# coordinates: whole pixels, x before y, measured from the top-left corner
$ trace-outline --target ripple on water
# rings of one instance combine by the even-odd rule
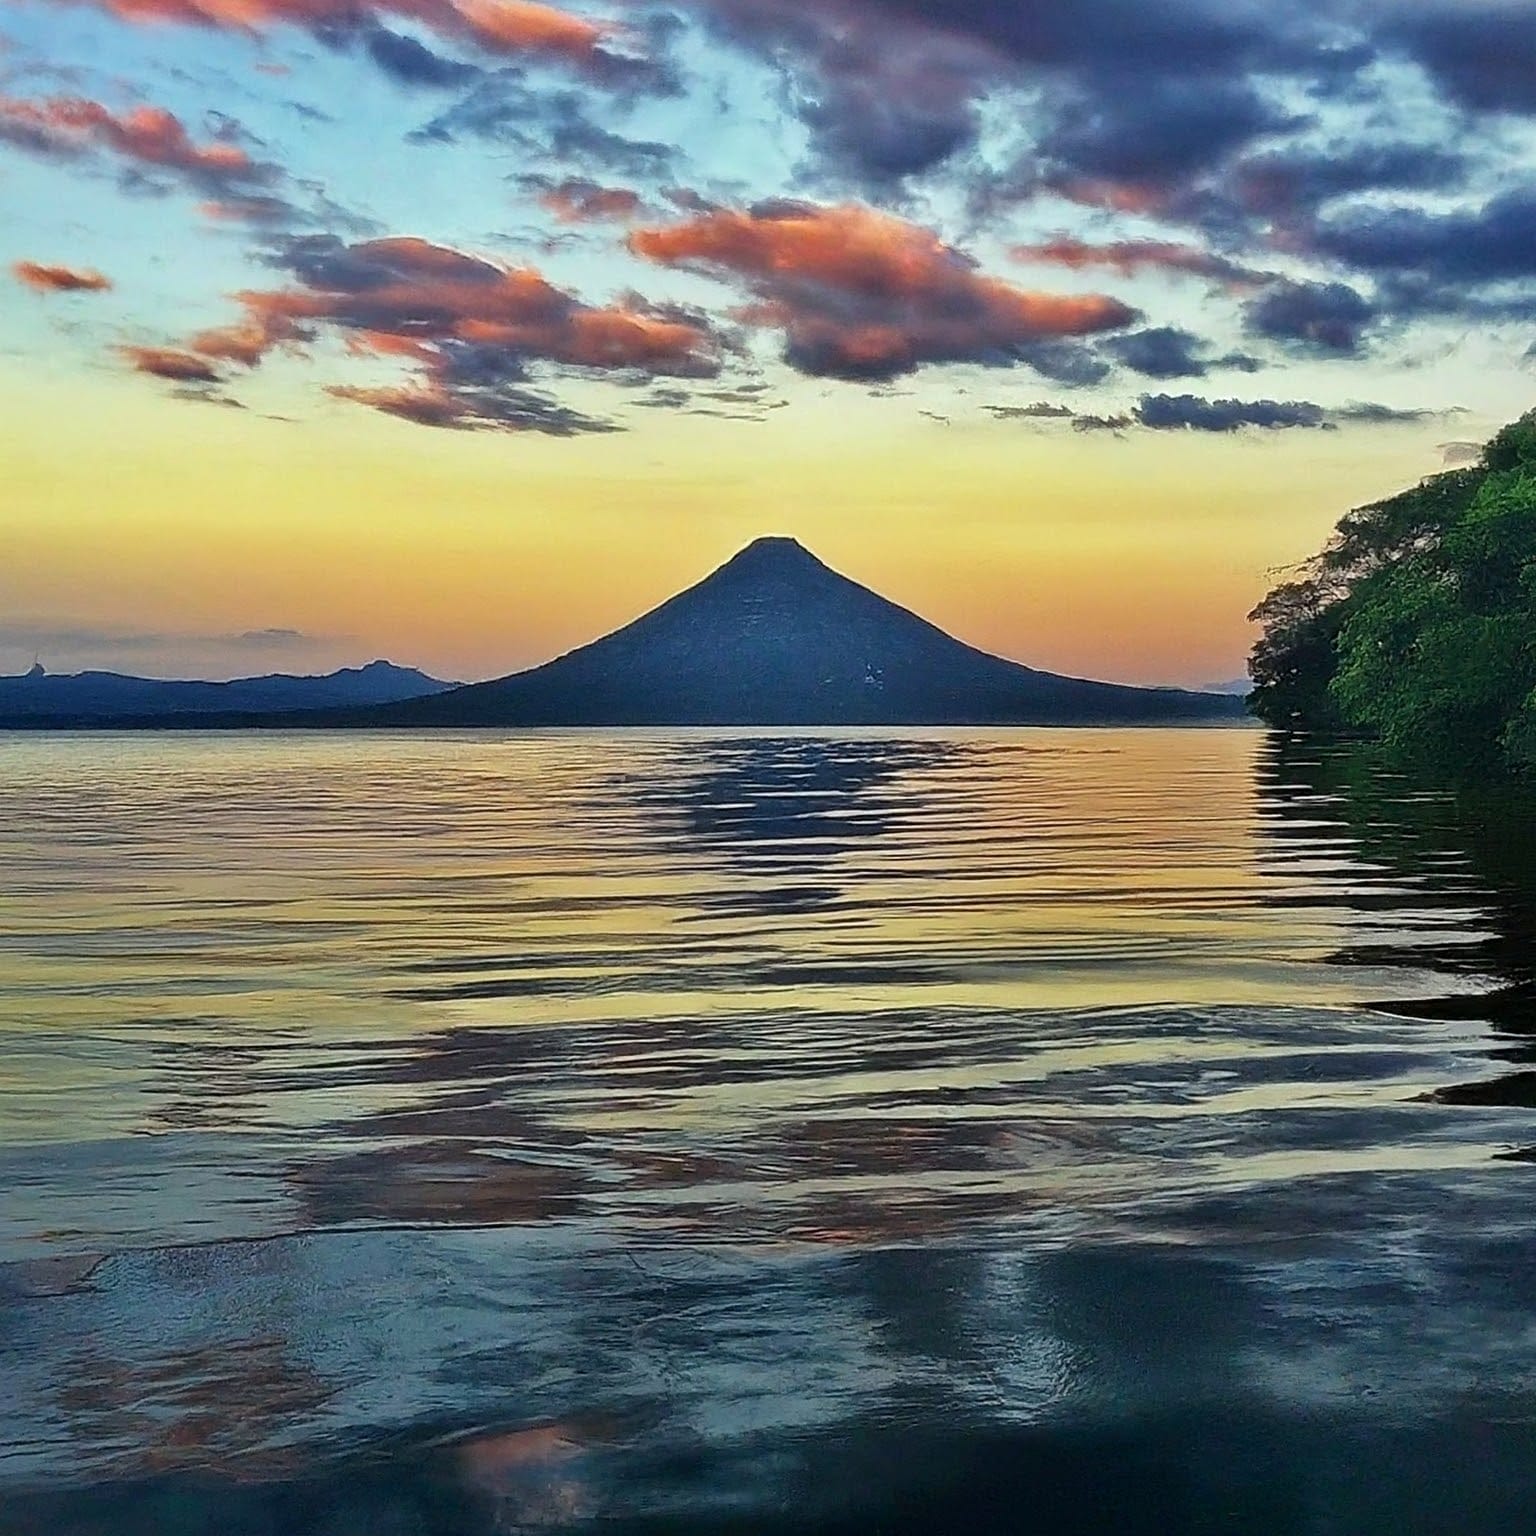
[[[1183,1403],[1231,1385],[1325,1408],[1361,1382],[1393,1392],[1388,1326],[1429,1327],[1421,1287],[1451,1288],[1475,1228],[1490,1285],[1515,1292],[1530,1102],[1532,816],[1526,806],[1470,807],[1354,755],[1276,744],[1253,731],[944,732],[14,737],[0,740],[0,993],[1,1304],[16,1385],[0,1479],[227,1470],[267,1487],[308,1476],[315,1448],[411,1427],[410,1476],[533,1524],[570,1524],[608,1511],[615,1477],[634,1507],[675,1499],[680,1425],[727,1457],[689,1495],[701,1509],[778,1476],[719,1447],[858,1422],[849,1453],[882,1466],[881,1424],[1028,1423],[1150,1393]],[[1182,1365],[1171,1341],[1139,1380],[1083,1308],[1126,1283],[1125,1307],[1196,1352]],[[1447,1391],[1497,1369],[1521,1392],[1528,1366],[1457,1334]],[[1235,1307],[1231,1336],[1179,1294]],[[1362,1328],[1355,1344],[1318,1329],[1330,1309]]]

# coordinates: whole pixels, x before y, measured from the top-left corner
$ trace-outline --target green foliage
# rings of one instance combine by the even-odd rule
[[[1276,727],[1332,731],[1343,727],[1343,718],[1328,686],[1335,672],[1335,647],[1346,610],[1323,581],[1307,578],[1281,584],[1271,591],[1249,617],[1264,626],[1248,663],[1254,686],[1248,702],[1256,714]]]
[[[1453,763],[1536,765],[1536,412],[1505,428],[1490,442],[1478,467],[1433,477],[1408,491],[1350,513],[1301,577],[1278,586],[1252,614],[1264,627],[1251,659],[1254,712],[1271,724],[1292,729],[1366,731],[1399,748]]]
[[[1482,468],[1469,468],[1437,474],[1400,493],[1347,513],[1313,564],[1332,579],[1336,596],[1343,596],[1349,584],[1386,565],[1431,548],[1473,501],[1488,471]]]

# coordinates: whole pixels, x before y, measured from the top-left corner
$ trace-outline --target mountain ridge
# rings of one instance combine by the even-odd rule
[[[382,660],[320,674],[269,673],[219,681],[149,678],[97,668],[63,675],[47,672],[37,665],[22,675],[0,676],[0,723],[33,725],[59,723],[84,724],[181,716],[202,717],[238,711],[256,713],[380,704],[418,697],[457,686],[418,670]]]

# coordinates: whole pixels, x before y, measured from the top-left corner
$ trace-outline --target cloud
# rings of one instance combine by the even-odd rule
[[[1332,416],[1336,421],[1383,425],[1400,424],[1414,424],[1461,414],[1460,408],[1440,409],[1416,408],[1397,408],[1370,402],[1352,402],[1333,411]]]
[[[276,168],[253,160],[243,147],[226,136],[198,145],[177,116],[162,108],[145,104],[119,114],[97,101],[81,97],[59,96],[34,100],[0,96],[0,139],[33,152],[65,159],[95,152],[109,154],[132,169],[168,172],[195,190],[221,195],[273,180]]]
[[[1014,245],[1009,253],[1018,261],[1058,265],[1074,270],[1107,268],[1127,277],[1137,275],[1149,269],[1204,277],[1238,289],[1266,280],[1268,275],[1221,255],[1187,243],[1141,238],[1094,244],[1063,235],[1039,243]]]
[[[157,106],[139,106],[120,113],[86,97],[48,97],[31,100],[0,95],[0,141],[56,161],[103,157],[118,164],[128,186],[154,187],[154,174],[165,175],[212,200],[208,206],[288,206],[262,190],[282,177],[278,167],[253,159],[237,140],[238,126],[225,118],[216,137],[198,144],[177,115]]]
[[[1450,414],[1445,411],[1422,409],[1400,409],[1370,402],[1354,402],[1330,409],[1305,401],[1272,401],[1208,400],[1189,395],[1144,395],[1134,413],[1139,424],[1149,429],[1230,432],[1246,427],[1264,430],[1305,429],[1330,429],[1345,423],[1381,425],[1420,423]]]
[[[1329,424],[1329,417],[1322,407],[1310,402],[1265,400],[1247,401],[1232,399],[1209,400],[1187,395],[1144,395],[1133,413],[1139,425],[1154,430],[1191,430],[1209,432],[1232,432],[1244,427],[1272,430],[1295,428],[1323,428]]]
[[[680,224],[632,231],[629,249],[648,260],[744,281],[754,298],[739,314],[747,322],[783,332],[787,362],[806,374],[869,380],[892,379],[929,363],[963,361],[1002,365],[1018,362],[1040,343],[1115,329],[1130,322],[1134,311],[1110,297],[1035,293],[981,273],[972,260],[941,241],[931,230],[864,206],[773,202],[743,210],[717,209]]]
[[[529,267],[515,267],[410,236],[347,244],[333,236],[290,237],[269,258],[296,280],[290,287],[240,293],[241,319],[194,335],[182,348],[124,348],[135,368],[165,378],[207,383],[224,382],[228,368],[257,368],[274,349],[303,350],[324,334],[339,337],[358,358],[404,362],[417,376],[407,385],[334,384],[328,393],[427,426],[538,431],[560,436],[611,430],[611,424],[564,407],[528,385],[531,366],[549,365],[639,382],[662,376],[708,378],[720,373],[723,345],[706,320],[691,311],[648,304],[636,294],[607,306],[588,305]]]
[[[198,210],[207,221],[216,224],[233,224],[281,226],[294,222],[297,209],[284,197],[268,194],[257,194],[245,196],[228,196],[201,202]]]
[[[17,281],[41,294],[66,293],[97,293],[111,290],[114,286],[111,280],[96,270],[22,260],[12,263],[11,272]]]
[[[1324,355],[1351,356],[1362,351],[1366,337],[1380,317],[1375,307],[1354,288],[1339,282],[1318,283],[1284,280],[1270,287],[1246,307],[1246,323],[1252,334]]]
[[[124,345],[117,349],[136,371],[177,383],[216,384],[222,382],[222,376],[216,367],[206,358],[182,349],[145,345]]]
[[[1084,180],[1164,189],[1223,162],[1232,152],[1261,137],[1298,124],[1295,116],[1270,105],[1248,79],[1171,75],[1162,77],[1139,66],[1092,77],[1091,83],[1056,104],[1036,149],[1048,166],[1047,181]]]
[[[1536,277],[1536,193],[1524,188],[1497,196],[1476,209],[1437,211],[1415,208],[1358,208],[1346,210],[1319,225],[1314,234],[1315,247],[1324,254],[1375,274],[1411,274],[1446,286]]]
[[[1081,432],[1105,431],[1120,434],[1136,424],[1135,416],[1123,413],[1113,415],[1080,413],[1074,413],[1072,418],[1074,430]]]
[[[151,652],[178,645],[212,646],[235,651],[260,651],[304,649],[332,643],[336,637],[315,636],[294,628],[276,627],[248,630],[236,633],[193,633],[139,630],[101,625],[69,618],[43,617],[0,621],[0,646],[31,651],[106,651],[124,653]]]
[[[619,29],[535,0],[78,0],[93,4],[123,21],[141,24],[177,24],[258,34],[286,24],[330,37],[363,36],[373,57],[398,78],[421,60],[398,35],[395,44],[375,42],[383,19],[393,17],[420,25],[444,38],[469,45],[487,54],[557,61],[599,80],[622,81],[644,68],[642,61],[624,51],[625,38]]]
[[[893,44],[860,52],[835,45],[818,51],[820,87],[798,91],[798,110],[816,145],[817,169],[873,192],[893,192],[909,177],[922,175],[975,145],[980,130],[977,83],[995,72],[975,46],[940,35],[908,48]]]
[[[285,649],[313,643],[312,639],[296,629],[285,627],[267,627],[262,629],[246,630],[232,637],[235,643],[260,649]]]
[[[55,161],[116,165],[125,191],[160,192],[175,184],[200,197],[199,210],[210,221],[254,226],[266,229],[311,227],[322,221],[329,227],[360,231],[370,223],[332,202],[318,183],[291,180],[278,164],[255,158],[245,145],[250,141],[238,121],[219,113],[208,114],[209,136],[199,143],[179,117],[162,107],[145,103],[120,112],[83,95],[22,98],[0,94],[0,142]]]
[[[565,407],[546,395],[522,388],[477,389],[457,387],[433,381],[417,386],[363,387],[331,384],[326,391],[334,397],[366,405],[382,413],[423,426],[463,430],[488,429],[537,432],[561,437],[621,430],[615,424]]]
[[[803,185],[859,190],[879,202],[923,196],[912,179],[947,170],[977,219],[1050,192],[1107,213],[1155,218],[1204,232],[1203,241],[1145,235],[1093,244],[1078,233],[1018,250],[1021,259],[1108,270],[1186,272],[1234,289],[1273,284],[1278,256],[1286,259],[1291,282],[1274,286],[1253,308],[1253,332],[1292,348],[1345,357],[1360,352],[1378,319],[1436,312],[1481,319],[1536,312],[1536,299],[1455,294],[1456,281],[1501,281],[1492,270],[1532,277],[1527,193],[1506,190],[1480,211],[1422,201],[1525,180],[1517,129],[1465,123],[1465,109],[1536,115],[1536,34],[1527,0],[1299,0],[1283,7],[1249,0],[725,0],[677,0],[684,10],[779,73],[783,101],[809,131],[812,158]],[[1376,300],[1354,291],[1349,272],[1392,272],[1397,260],[1406,275]],[[1316,257],[1333,270],[1304,275],[1291,266]]]
[[[1070,421],[1076,430],[1122,432],[1135,428],[1156,431],[1189,431],[1225,434],[1246,430],[1334,430],[1345,424],[1382,425],[1417,424],[1455,413],[1441,410],[1401,409],[1371,402],[1353,402],[1332,409],[1307,401],[1208,399],[1192,395],[1146,394],[1130,409],[1113,415],[1092,414],[1045,402],[1022,408],[988,406],[999,418]]]
[[[562,225],[602,222],[629,222],[640,214],[644,206],[642,197],[632,189],[604,185],[583,177],[554,178],[538,175],[526,175],[519,179],[520,185],[536,194],[538,202]]]
[[[361,41],[372,61],[389,76],[404,84],[442,89],[466,85],[481,76],[482,72],[477,66],[443,56],[413,37],[375,25],[359,33]]]
[[[715,30],[787,71],[787,94],[809,129],[823,166],[873,190],[933,169],[977,145],[983,99],[1011,90],[1042,99],[1045,109],[1035,138],[1045,171],[1056,177],[1150,176],[1158,181],[1205,166],[1286,120],[1248,80],[1260,70],[1319,72],[1326,29],[1301,10],[1190,0],[944,0],[693,0],[693,7]]]
[[[988,404],[982,408],[1000,419],[1071,419],[1078,414],[1072,407],[1061,404],[1043,401],[1038,401],[1024,405]]]
[[[1207,353],[1205,340],[1188,330],[1168,326],[1144,329],[1108,339],[1103,348],[1129,369],[1146,377],[1160,379],[1201,377],[1216,368],[1231,368],[1244,372],[1254,372],[1261,365],[1253,358],[1240,353],[1211,358]]]
[[[1324,146],[1289,146],[1250,157],[1233,167],[1228,181],[1237,200],[1248,211],[1289,225],[1308,219],[1322,204],[1354,194],[1383,190],[1443,191],[1464,186],[1469,167],[1466,155],[1437,144],[1368,141],[1359,143],[1337,140]]]
[[[873,192],[894,190],[905,178],[926,173],[976,143],[980,125],[979,100],[986,84],[1000,77],[1000,61],[994,50],[962,29],[893,15],[884,7],[838,0],[695,0],[694,9],[722,36],[769,61],[782,74],[785,100],[811,133],[816,169]]]
[[[1423,66],[1459,104],[1473,109],[1519,113],[1536,113],[1536,31],[1524,0],[1443,0],[1430,4],[1420,3],[1401,4],[1383,22],[1384,35]]]
[[[1090,346],[1078,341],[1054,339],[1023,343],[1018,350],[1018,358],[1043,377],[1073,387],[1084,387],[1098,383],[1108,377],[1112,367]]]
[[[632,178],[661,178],[671,174],[680,156],[675,146],[655,140],[635,139],[604,126],[594,119],[589,99],[571,90],[549,90],[531,85],[522,71],[507,69],[485,75],[462,99],[407,136],[414,142],[451,144],[469,136],[513,146],[525,152],[532,163],[569,165]]]

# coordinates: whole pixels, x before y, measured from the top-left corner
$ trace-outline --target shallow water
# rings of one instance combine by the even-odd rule
[[[0,1532],[482,1533],[576,1529],[1469,1532],[1527,1529],[1536,1483],[1536,1172],[1529,1166],[1536,808],[1515,796],[1454,797],[1349,751],[1279,744],[1255,731],[0,736],[0,1373]]]

